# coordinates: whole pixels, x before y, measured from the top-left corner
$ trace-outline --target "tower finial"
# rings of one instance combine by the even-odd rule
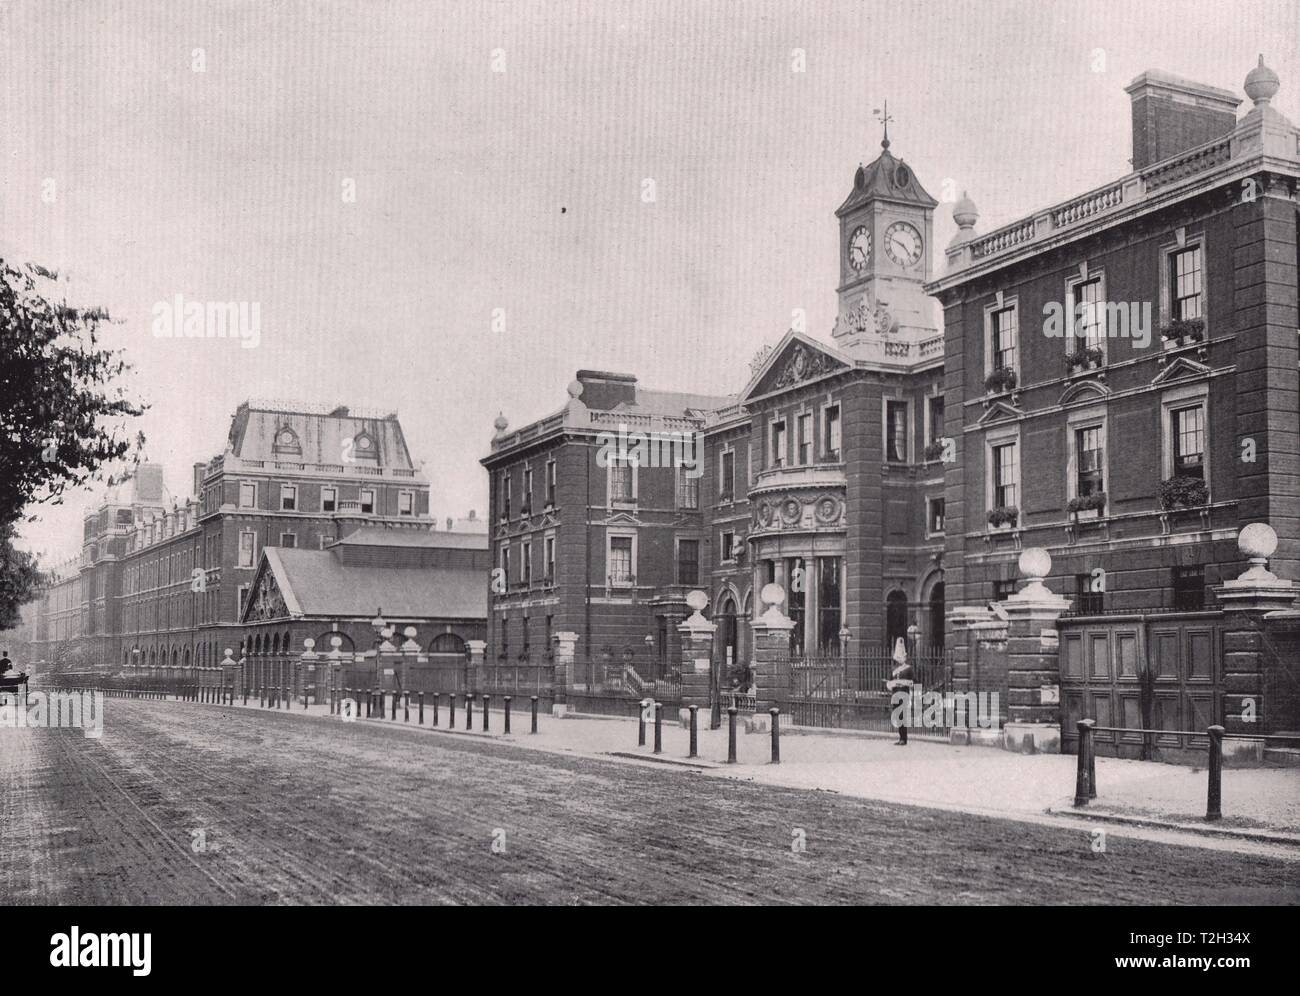
[[[887,101],[885,101],[882,109],[874,109],[874,113],[878,120],[882,123],[883,129],[883,136],[881,146],[883,149],[888,150],[890,146],[888,134],[888,123],[894,119],[888,113],[888,108]]]

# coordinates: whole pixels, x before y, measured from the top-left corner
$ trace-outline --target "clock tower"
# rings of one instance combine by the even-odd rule
[[[888,336],[907,341],[921,341],[939,334],[934,302],[922,288],[932,277],[931,243],[933,227],[933,210],[937,203],[922,187],[909,165],[892,154],[886,129],[880,154],[873,162],[856,170],[852,192],[835,213],[839,221],[839,314],[833,334],[838,346],[850,349],[870,337]]]

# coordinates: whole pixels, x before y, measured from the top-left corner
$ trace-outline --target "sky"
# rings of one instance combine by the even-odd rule
[[[984,232],[1130,172],[1128,82],[1154,67],[1236,91],[1261,54],[1282,79],[1274,107],[1300,121],[1300,3],[1286,2],[947,2],[943,0],[579,3],[332,2],[0,2],[0,252],[61,270],[74,300],[105,305],[116,320],[106,338],[134,365],[127,384],[151,408],[139,423],[175,497],[190,494],[190,464],[221,453],[234,409],[249,396],[394,409],[431,485],[431,510],[440,519],[486,508],[487,480],[481,465],[499,411],[517,428],[560,407],[578,368],[633,372],[647,388],[727,395],[743,389],[752,355],[785,333],[793,310],[804,309],[812,335],[827,339],[836,313],[838,225],[832,213],[850,191],[855,168],[879,154],[880,128],[872,111],[889,101],[891,147],[937,199],[971,194]],[[255,349],[236,339],[159,338],[153,334],[156,304],[182,300],[256,303],[261,328]],[[83,491],[23,527],[23,544],[52,561],[79,552],[81,516],[97,494]],[[936,209],[935,265],[953,231],[950,202]]]

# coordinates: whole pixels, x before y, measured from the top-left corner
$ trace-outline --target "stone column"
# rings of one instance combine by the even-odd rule
[[[765,729],[769,709],[785,699],[790,689],[790,635],[795,623],[780,609],[785,600],[785,593],[781,586],[773,583],[764,586],[759,596],[766,610],[751,623],[753,635],[753,665],[755,672],[756,711],[754,729]]]
[[[308,677],[315,672],[315,666],[319,659],[314,650],[315,640],[309,637],[303,640],[304,650],[300,656],[301,666],[300,670],[302,685],[299,694],[305,697]],[[317,693],[319,697],[319,677],[317,677]]]
[[[469,657],[468,674],[469,687],[465,691],[475,693],[486,684],[486,641],[480,640],[468,640],[466,643]]]
[[[1020,750],[1028,736],[1035,751],[1059,753],[1061,744],[1059,690],[1060,686],[1058,618],[1070,607],[1071,601],[1052,592],[1043,582],[1051,567],[1051,556],[1042,548],[1029,548],[1020,553],[1019,568],[1028,583],[998,606],[1007,616],[1007,721],[1003,742],[1008,749]],[[1044,689],[1054,689],[1054,694],[1048,694]]]
[[[553,684],[553,702],[552,711],[554,716],[563,717],[570,711],[567,701],[567,691],[574,681],[576,650],[579,634],[571,631],[564,631],[553,634],[553,639],[555,646]]]
[[[701,589],[689,592],[685,600],[694,613],[679,624],[677,628],[681,638],[682,707],[679,712],[679,719],[685,725],[689,724],[689,706],[694,705],[703,710],[707,708],[709,701],[712,660],[712,643],[716,625],[705,618],[701,613],[708,603],[708,597]],[[706,718],[697,714],[697,722],[707,722]]]
[[[1251,523],[1239,532],[1238,549],[1253,565],[1237,578],[1215,588],[1214,592],[1224,611],[1223,724],[1227,732],[1237,734],[1260,733],[1264,728],[1265,713],[1271,704],[1264,699],[1263,671],[1268,648],[1265,621],[1267,614],[1292,610],[1300,593],[1300,585],[1280,578],[1267,569],[1267,563],[1278,544],[1276,532],[1265,523]],[[1265,740],[1247,741],[1233,739],[1224,741],[1224,759],[1245,757],[1262,761]]]
[[[413,666],[420,657],[420,648],[415,639],[418,631],[414,626],[407,626],[403,632],[405,639],[400,648],[402,656],[401,671],[401,687],[405,692],[411,689],[410,676]]]

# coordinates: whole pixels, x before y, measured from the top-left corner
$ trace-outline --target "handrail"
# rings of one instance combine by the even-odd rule
[[[1205,731],[1194,731],[1136,728],[1123,728],[1095,726],[1091,726],[1092,732],[1107,732],[1153,734],[1169,736],[1195,736],[1204,737],[1208,735]],[[1265,740],[1280,740],[1300,742],[1300,735],[1290,735],[1242,733],[1224,732],[1223,739]]]

